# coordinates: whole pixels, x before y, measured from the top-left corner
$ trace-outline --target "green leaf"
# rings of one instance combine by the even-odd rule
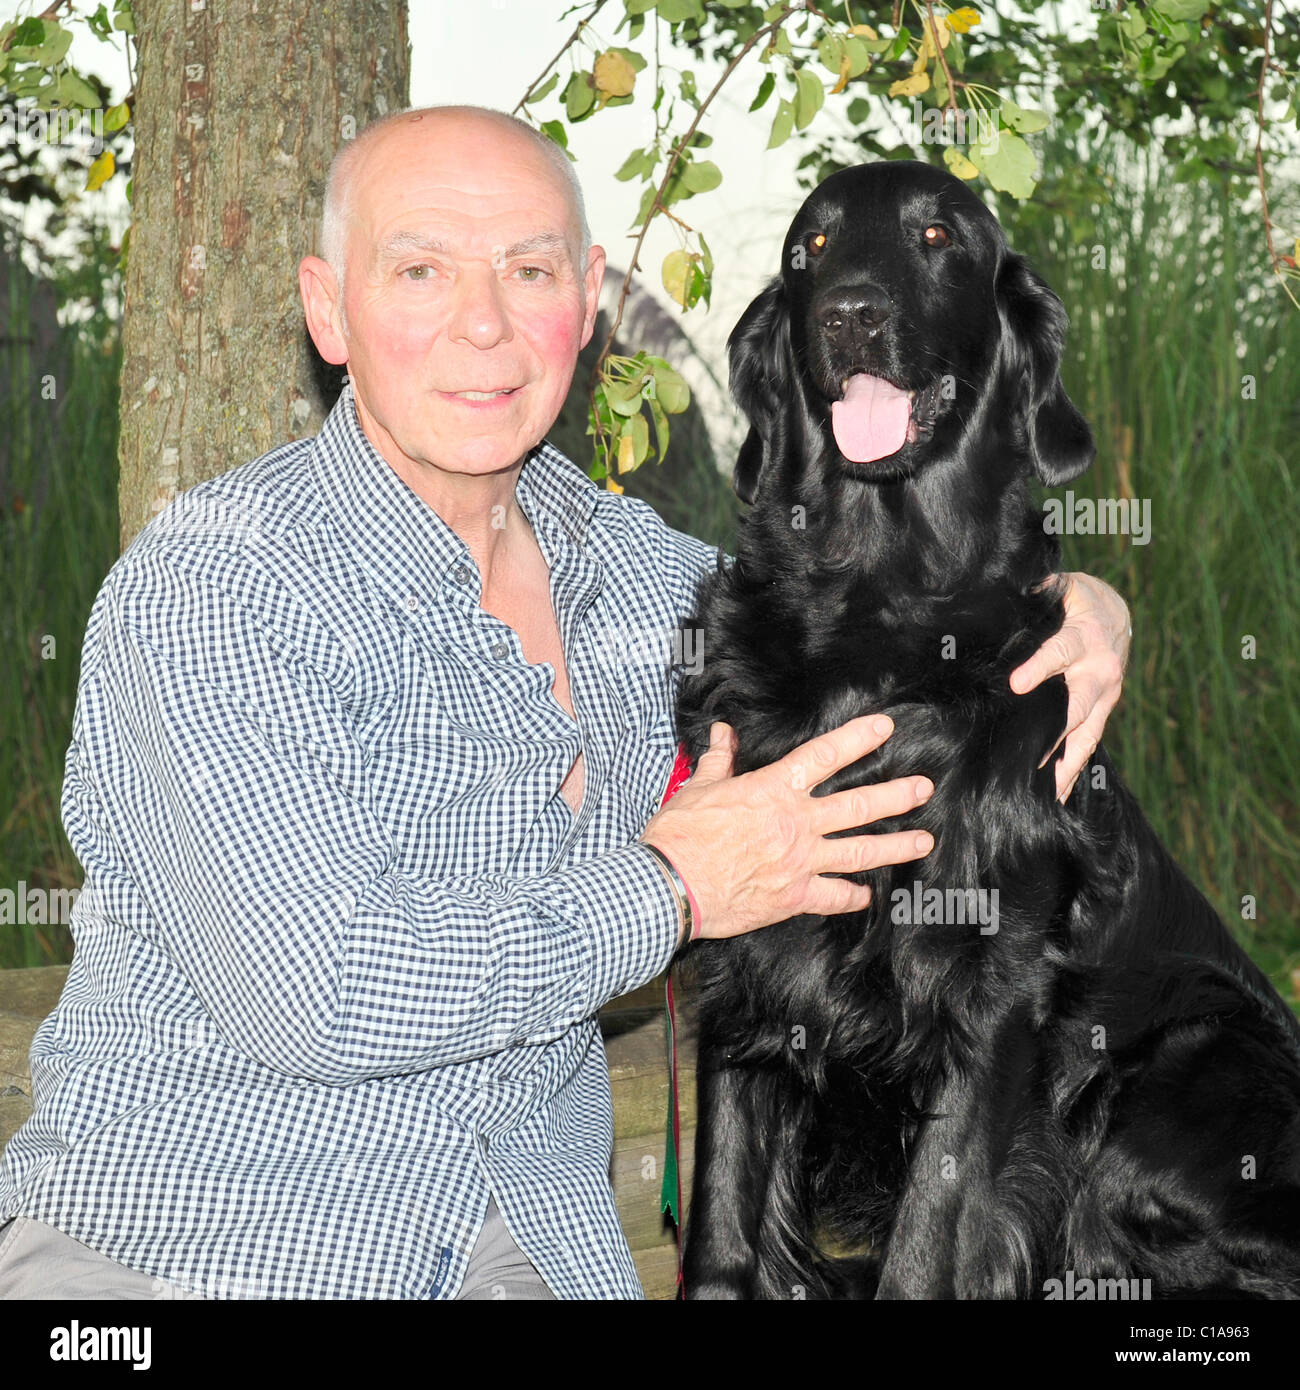
[[[558,119],[542,123],[540,130],[563,149],[567,150],[568,141],[566,129],[563,122]]]
[[[685,381],[667,361],[657,356],[647,355],[647,362],[651,369],[655,383],[655,396],[666,412],[673,414],[685,412],[690,403],[690,391]]]
[[[87,17],[87,24],[93,34],[101,41],[108,41],[111,37],[111,22],[104,4],[100,3],[94,13]]]
[[[115,0],[114,11],[114,29],[129,35],[135,35],[135,22],[130,0]]]
[[[772,94],[775,86],[775,78],[773,73],[767,72],[761,82],[756,96],[748,109],[751,113],[761,108]]]
[[[697,234],[701,250],[703,270],[707,276],[711,278],[714,270],[714,261],[709,247],[703,235]]]
[[[1126,39],[1135,40],[1145,33],[1147,29],[1147,23],[1145,18],[1139,10],[1131,8],[1125,10],[1117,19],[1118,26]]]
[[[765,24],[769,24],[775,21],[782,13],[785,8],[784,4],[778,3],[770,6],[763,12],[762,20]]]
[[[818,59],[824,67],[834,75],[838,77],[845,50],[845,37],[834,32],[825,34],[817,44]]]
[[[781,98],[774,118],[767,148],[772,149],[783,145],[793,131],[795,117],[795,108],[789,100]]]
[[[867,71],[871,64],[871,53],[867,41],[855,36],[851,36],[845,40],[845,53],[849,61],[849,68],[848,75],[850,79],[858,76]]]
[[[795,109],[795,126],[801,130],[807,127],[824,104],[825,92],[821,82],[814,72],[807,68],[800,68],[796,74],[797,93]]]
[[[111,107],[106,111],[104,119],[104,128],[106,132],[115,132],[123,128],[129,120],[131,114],[129,104],[121,103]]]
[[[887,61],[896,61],[902,57],[908,52],[911,40],[910,30],[905,26],[901,26],[897,34],[893,40],[886,56]]]
[[[1029,108],[1022,108],[1009,98],[1003,98],[1001,105],[1001,113],[1004,123],[1014,130],[1022,134],[1034,133],[1045,129],[1049,123],[1049,116],[1040,110]]]
[[[59,77],[54,90],[54,98],[60,106],[87,109],[96,108],[100,102],[99,95],[91,85],[78,75],[70,71],[65,71]]]
[[[670,427],[668,418],[656,396],[651,395],[647,398],[647,402],[654,427],[656,452],[658,458],[661,463],[668,452],[670,436]]]
[[[530,104],[540,101],[552,91],[558,82],[560,75],[558,71],[553,73],[545,82],[526,95],[524,99],[525,104]]]
[[[847,110],[847,116],[851,123],[858,125],[865,123],[869,117],[871,108],[869,101],[865,98],[858,97],[853,99],[849,104]]]
[[[578,121],[591,112],[595,104],[596,94],[591,74],[586,71],[580,71],[572,74],[564,92],[565,111],[570,121]]]
[[[969,157],[995,189],[1006,192],[1021,200],[1031,197],[1036,185],[1034,156],[1028,145],[1017,135],[1002,130],[997,133],[996,142],[977,142],[970,147]]]
[[[634,16],[646,13],[655,8],[656,0],[624,0],[624,8],[627,15]]]
[[[647,64],[646,58],[635,50],[624,47],[613,47],[610,51],[618,54],[631,64],[634,70],[638,72],[644,70]]]
[[[722,171],[713,161],[703,160],[686,165],[683,175],[683,183],[693,193],[703,193],[717,187],[722,182]]]
[[[775,33],[773,43],[775,52],[783,56],[789,56],[792,52],[792,45],[790,37],[786,30],[782,28]]]
[[[623,418],[640,412],[642,399],[642,382],[638,379],[607,382],[605,386],[605,396],[611,410]]]
[[[615,174],[615,178],[620,181],[629,181],[634,178],[647,175],[652,171],[654,165],[651,155],[644,151],[638,150],[632,152]]]
[[[705,16],[701,0],[659,0],[655,7],[660,18],[671,24],[687,20],[703,21]]]
[[[1150,8],[1171,22],[1182,21],[1199,21],[1206,13],[1210,7],[1210,0],[1151,0]]]
[[[45,67],[52,67],[64,59],[72,40],[72,33],[54,22],[32,19],[19,24],[17,32],[20,37],[10,46],[9,55],[13,61],[33,62]],[[27,35],[35,36],[36,42],[28,41]]]

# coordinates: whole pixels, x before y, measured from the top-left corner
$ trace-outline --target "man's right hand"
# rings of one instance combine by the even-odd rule
[[[912,861],[930,852],[934,839],[926,832],[911,831],[826,839],[828,834],[900,815],[925,802],[934,785],[925,777],[909,777],[814,797],[811,788],[882,745],[893,731],[893,722],[883,715],[865,715],[804,743],[773,764],[738,776],[732,772],[737,739],[732,727],[719,721],[710,726],[710,747],[699,759],[693,776],[649,822],[640,838],[668,855],[696,897],[701,920],[700,937],[719,938],[740,935],[800,914],[831,915],[863,909],[871,901],[870,889],[845,879],[822,877]]]

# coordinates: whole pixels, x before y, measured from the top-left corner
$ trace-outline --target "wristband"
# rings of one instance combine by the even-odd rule
[[[679,933],[679,946],[697,939],[702,925],[697,902],[692,892],[669,857],[654,845],[642,841],[643,846],[651,851],[659,863],[677,897],[681,927]]]

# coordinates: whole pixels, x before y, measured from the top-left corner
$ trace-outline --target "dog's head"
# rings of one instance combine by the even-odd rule
[[[729,338],[732,391],[752,425],[737,462],[734,484],[742,500],[753,502],[764,470],[789,451],[820,442],[826,460],[866,482],[913,476],[935,458],[951,456],[973,437],[998,440],[1020,465],[1053,486],[1084,472],[1095,453],[1090,429],[1063,391],[1058,375],[1067,322],[1060,300],[1007,243],[998,221],[961,180],[930,165],[911,161],[884,161],[843,170],[826,179],[807,199],[787,232],[781,273],[752,303]]]

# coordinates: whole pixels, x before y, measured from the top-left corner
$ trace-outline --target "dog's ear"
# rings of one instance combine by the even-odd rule
[[[761,474],[780,451],[784,426],[783,407],[793,388],[788,310],[780,277],[773,279],[747,309],[728,338],[731,392],[751,425],[740,451],[733,475],[733,487],[742,501],[752,504],[757,495]]]
[[[1065,393],[1059,373],[1068,321],[1062,302],[1020,254],[1009,253],[997,281],[997,298],[1002,324],[1002,363],[1006,381],[1018,397],[1016,405],[1029,459],[1037,476],[1050,487],[1075,479],[1090,466],[1096,451],[1091,429]]]

